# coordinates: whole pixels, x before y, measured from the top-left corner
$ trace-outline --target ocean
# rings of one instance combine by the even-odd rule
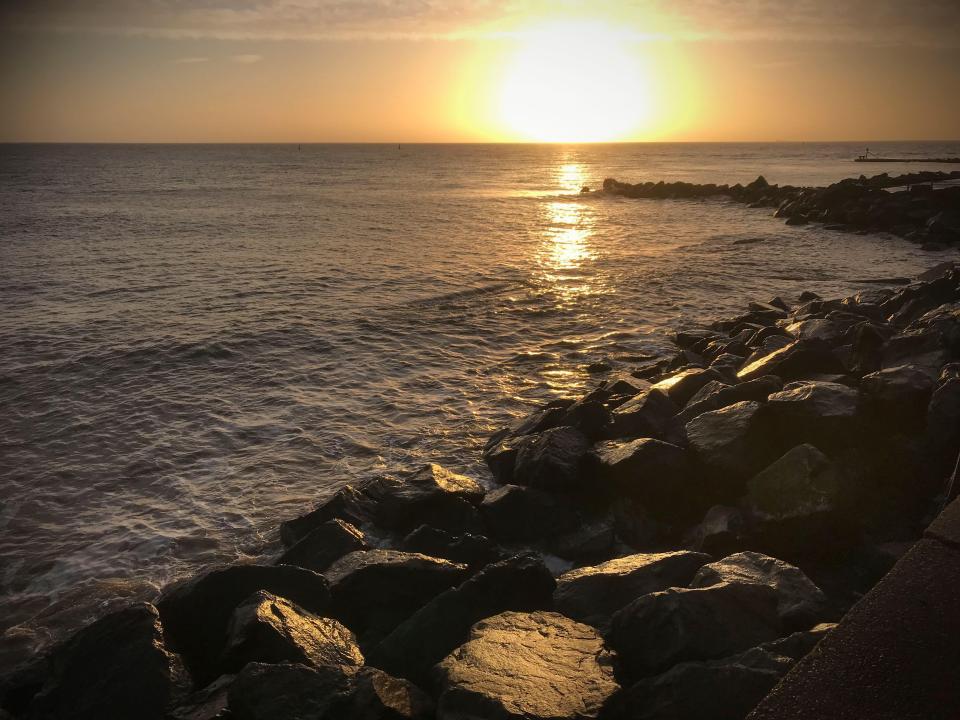
[[[603,378],[585,370],[598,360],[626,370],[648,357],[670,352],[670,330],[740,311],[746,302],[808,290],[834,297],[865,287],[864,280],[914,275],[957,254],[929,253],[897,237],[844,234],[817,226],[787,227],[769,212],[724,201],[656,201],[579,195],[580,186],[600,187],[604,179],[747,183],[761,173],[773,184],[827,184],[847,176],[951,167],[854,164],[867,143],[784,144],[458,145],[0,145],[0,664],[12,664],[130,598],[151,599],[163,584],[216,563],[263,558],[277,549],[277,523],[300,513],[344,484],[433,461],[486,481],[479,453],[489,433],[548,399],[577,394]],[[885,155],[960,156],[960,143],[885,143],[870,148]]]

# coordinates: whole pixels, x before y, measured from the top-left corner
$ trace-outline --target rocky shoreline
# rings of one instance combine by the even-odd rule
[[[904,287],[870,289],[839,300],[812,295],[750,303],[744,314],[676,332],[676,355],[607,377],[584,397],[553,402],[491,438],[483,453],[496,483],[490,487],[436,465],[343,488],[306,514],[281,524],[284,551],[270,563],[217,568],[166,589],[155,602],[138,604],[99,619],[47,654],[7,675],[0,686],[0,717],[285,720],[327,718],[571,718],[743,718],[912,544],[955,490],[947,484],[960,448],[960,268],[944,264]]]
[[[832,229],[861,232],[888,232],[921,244],[927,250],[942,250],[960,243],[960,184],[950,184],[940,187],[935,185],[960,182],[960,171],[944,172],[925,171],[891,177],[886,173],[869,178],[863,176],[842,180],[827,187],[803,187],[770,185],[762,175],[747,185],[694,184],[685,182],[628,184],[611,178],[604,180],[602,193],[632,198],[659,199],[693,199],[723,197],[757,208],[775,208],[774,216],[785,219],[787,225],[803,225],[818,221]]]

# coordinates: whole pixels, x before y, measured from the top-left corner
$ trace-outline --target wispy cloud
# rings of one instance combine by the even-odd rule
[[[834,42],[943,47],[960,47],[960,1],[947,0],[755,0],[746,3],[729,0],[642,0],[630,4],[617,0],[101,0],[83,4],[70,0],[9,0],[0,11],[0,25],[30,30],[103,33],[171,39],[266,40],[449,40],[502,37],[532,19],[561,15],[606,18],[652,39],[739,41]]]
[[[262,56],[257,54],[237,54],[239,55],[234,55],[230,58],[232,62],[243,64],[251,64],[259,62],[262,60]]]

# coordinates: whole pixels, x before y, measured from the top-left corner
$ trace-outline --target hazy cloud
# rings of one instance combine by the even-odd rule
[[[603,18],[635,28],[642,35],[683,40],[831,42],[960,47],[960,3],[955,0],[835,0],[645,0],[629,4],[619,0],[228,0],[92,0],[80,3],[69,0],[11,0],[0,11],[0,25],[30,30],[106,33],[176,39],[268,40],[441,39],[498,36],[533,17],[584,16]]]
[[[240,54],[231,56],[231,61],[242,64],[251,64],[256,63],[262,60],[262,56],[255,54]]]
[[[180,64],[194,64],[208,62],[210,58],[206,57],[182,57],[175,60],[175,63]]]

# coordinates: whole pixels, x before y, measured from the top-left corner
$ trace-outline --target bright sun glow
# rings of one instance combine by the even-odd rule
[[[507,127],[521,139],[551,142],[589,142],[621,139],[643,127],[651,116],[651,94],[648,69],[636,42],[626,33],[603,23],[560,22],[539,26],[521,34],[525,41],[507,66],[500,99],[500,115]]]

